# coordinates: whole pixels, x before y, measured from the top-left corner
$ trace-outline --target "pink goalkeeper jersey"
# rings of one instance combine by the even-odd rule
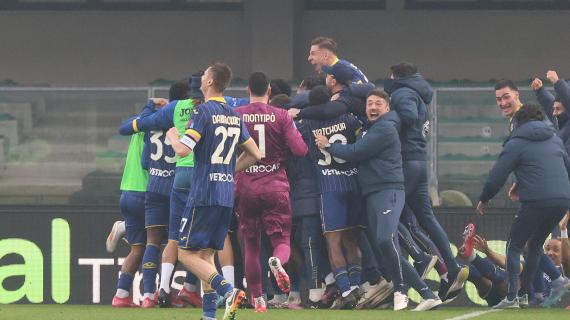
[[[243,122],[260,149],[262,159],[245,171],[238,174],[237,189],[245,188],[254,193],[262,193],[276,191],[289,191],[289,185],[285,169],[285,161],[290,154],[300,157],[306,155],[308,148],[287,111],[259,102],[236,108],[235,111],[242,115]]]

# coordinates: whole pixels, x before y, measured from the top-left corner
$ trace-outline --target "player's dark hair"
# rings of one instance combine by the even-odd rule
[[[278,94],[286,94],[287,96],[291,96],[292,91],[291,87],[288,82],[282,79],[274,79],[270,81],[271,89],[271,97],[272,97]]]
[[[542,109],[542,107],[537,104],[525,104],[515,113],[514,118],[517,128],[524,124],[530,121],[536,120],[537,121],[542,121],[545,119],[545,115]]]
[[[280,94],[273,96],[269,102],[270,105],[274,106],[279,108],[286,109],[286,107],[289,103],[291,100],[291,98],[285,94]]]
[[[384,91],[380,89],[372,89],[367,93],[366,97],[368,100],[368,97],[372,96],[376,96],[381,98],[385,100],[385,101],[389,103],[390,101],[389,95]]]
[[[232,76],[232,72],[230,67],[226,64],[217,62],[213,64],[209,67],[212,75],[213,85],[217,92],[222,92],[229,86]]]
[[[418,68],[414,64],[407,62],[401,62],[399,63],[391,66],[390,69],[395,78],[401,78],[408,77],[417,73],[418,72]]]
[[[494,91],[499,90],[507,87],[510,89],[518,92],[519,91],[517,86],[515,85],[513,81],[506,79],[501,79],[496,83],[494,89],[496,90]]]
[[[169,91],[169,99],[170,101],[179,100],[184,100],[189,98],[190,94],[190,87],[188,83],[188,81],[182,81],[174,83],[170,86]]]
[[[250,76],[248,80],[248,86],[252,96],[258,97],[262,97],[266,94],[269,87],[269,78],[262,72],[255,72],[250,75]]]
[[[315,38],[311,41],[311,45],[316,45],[320,48],[323,49],[327,49],[331,51],[335,54],[337,54],[337,44],[332,38],[320,36]]]
[[[318,85],[311,89],[311,90],[309,94],[309,104],[312,105],[316,105],[323,104],[329,101],[330,101],[331,95],[329,90],[326,86],[322,85]]]
[[[300,87],[304,89],[305,90],[310,90],[319,85],[323,85],[324,86],[326,84],[325,77],[321,76],[309,76],[304,79],[300,85]]]

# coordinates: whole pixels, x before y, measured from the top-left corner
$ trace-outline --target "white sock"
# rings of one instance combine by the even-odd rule
[[[191,292],[195,292],[199,291],[196,289],[198,289],[197,285],[184,282],[183,286],[186,291]]]
[[[129,297],[130,294],[129,291],[122,289],[118,288],[116,292],[116,296],[120,298],[125,298]]]
[[[154,293],[144,293],[143,295],[143,299],[149,298],[152,299],[154,298]]]
[[[335,281],[333,273],[332,272],[328,274],[325,277],[325,283],[327,286],[333,284]]]
[[[446,282],[450,282],[449,281],[447,277],[448,276],[448,272],[447,272],[443,274],[439,277]]]
[[[347,297],[352,291],[353,290],[348,290],[344,292],[343,291],[341,295],[343,296],[341,297]]]
[[[310,289],[309,292],[309,300],[312,302],[316,302],[320,301],[324,293],[324,289],[320,288],[316,288],[318,289]]]
[[[229,266],[224,266],[221,268],[222,270],[223,277],[234,287],[235,287],[234,268],[234,266],[232,265],[227,265]]]
[[[354,285],[356,286],[351,286],[350,289],[350,291],[352,291],[360,287],[358,286]]]
[[[171,276],[174,270],[174,264],[170,263],[162,263],[161,265],[161,269],[160,288],[158,289],[163,289],[166,293],[170,293],[170,284]]]

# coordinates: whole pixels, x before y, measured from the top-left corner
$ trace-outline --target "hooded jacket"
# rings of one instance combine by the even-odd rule
[[[387,93],[391,95],[391,99],[390,103],[391,107],[398,115],[401,121],[400,138],[402,146],[402,155],[403,161],[416,160],[427,160],[427,136],[429,132],[429,114],[427,106],[432,100],[433,90],[427,81],[418,73],[411,76],[394,79],[385,79],[384,88]]]
[[[567,153],[570,152],[570,132],[569,118],[568,114],[570,110],[567,111],[558,116],[553,116],[553,106],[555,98],[546,88],[542,87],[535,91],[536,96],[545,113],[554,126],[557,128],[559,137],[561,138],[565,146]],[[560,80],[555,83],[554,88],[557,96],[565,107],[570,109],[570,85],[566,80]]]
[[[519,187],[519,198],[522,203],[534,207],[564,206],[570,204],[570,183],[568,173],[570,166],[568,156],[560,138],[556,135],[554,130],[546,123],[542,121],[530,121],[515,129],[504,145],[500,155],[490,172],[480,197],[480,202],[487,202],[496,195],[511,172],[515,173]]]
[[[376,122],[367,125],[354,144],[345,144],[335,143],[326,149],[333,156],[349,161],[358,163],[358,180],[363,194],[367,195],[374,192],[391,189],[404,190],[404,179],[402,165],[401,148],[398,134],[399,124],[399,120],[398,116],[393,110],[381,116]]]

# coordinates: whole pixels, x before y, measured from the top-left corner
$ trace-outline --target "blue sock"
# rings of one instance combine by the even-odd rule
[[[146,247],[145,252],[143,258],[143,267],[142,265],[143,273],[143,293],[154,293],[156,286],[156,277],[158,268],[159,260],[160,249],[156,246],[148,244]]]
[[[133,283],[134,277],[134,275],[128,273],[122,272],[118,280],[117,287],[118,289],[122,289],[128,291],[130,291],[131,288]]]
[[[562,275],[560,271],[554,264],[552,260],[542,252],[540,254],[539,271],[545,272],[544,273],[552,280],[558,279],[561,275]]]
[[[474,282],[475,281],[482,279],[483,277],[477,268],[472,264],[469,265],[469,270],[468,281]]]
[[[217,293],[214,291],[204,291],[203,298],[203,314],[205,317],[216,318],[217,297],[218,297]]]
[[[194,285],[198,284],[197,283],[198,278],[191,272],[189,271],[187,271],[186,274],[185,282]]]
[[[494,282],[493,276],[495,272],[496,267],[490,260],[486,258],[482,258],[478,255],[476,255],[474,260],[470,263],[480,272],[480,274]]]
[[[360,265],[352,265],[348,267],[348,273],[349,281],[351,286],[359,286],[361,283],[361,277],[362,269]]]
[[[348,277],[348,273],[346,269],[342,267],[335,269],[333,272],[337,287],[340,289],[341,293],[345,292],[350,291],[350,282]]]
[[[209,277],[208,282],[213,289],[221,296],[225,298],[227,294],[233,290],[233,286],[222,276],[217,273],[214,273]]]

